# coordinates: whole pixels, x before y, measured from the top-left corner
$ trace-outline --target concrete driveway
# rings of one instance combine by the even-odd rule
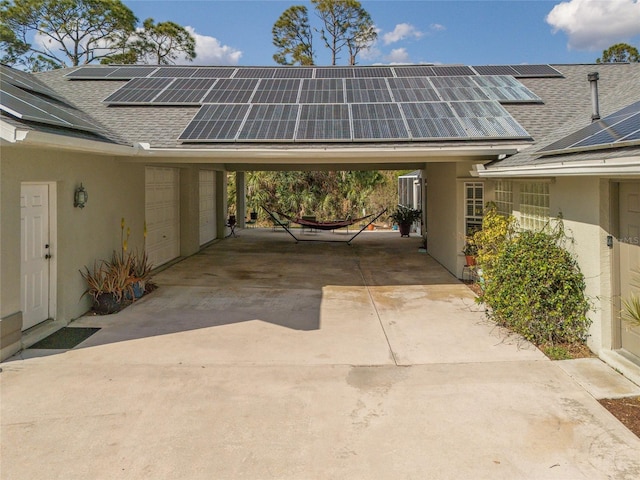
[[[160,288],[116,316],[79,318],[72,326],[98,326],[102,329],[72,351],[27,350],[2,365],[1,382],[2,444],[1,479],[437,479],[640,479],[640,441],[555,363],[546,359],[538,350],[488,323],[470,291],[419,249],[420,238],[403,239],[396,233],[364,232],[351,246],[335,243],[294,243],[285,232],[242,230],[237,238],[226,239],[156,275]],[[345,239],[337,232],[330,238]]]

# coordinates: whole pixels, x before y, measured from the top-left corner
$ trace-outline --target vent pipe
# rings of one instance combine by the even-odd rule
[[[588,79],[590,83],[591,91],[592,114],[591,116],[592,122],[600,119],[599,103],[598,92],[598,84],[599,76],[598,72],[592,72],[588,74]]]

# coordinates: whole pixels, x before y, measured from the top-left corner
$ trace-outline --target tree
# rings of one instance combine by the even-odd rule
[[[283,65],[314,65],[314,55],[312,41],[312,32],[309,23],[307,7],[302,6],[293,6],[284,11],[274,25],[272,31],[273,39],[273,43],[278,49],[276,53],[273,57],[276,63]]]
[[[138,62],[161,65],[173,64],[182,54],[186,60],[191,61],[196,57],[195,48],[195,40],[191,34],[183,27],[175,23],[170,21],[155,23],[152,18],[147,18],[143,24],[143,30],[137,33],[138,39],[133,42],[132,50],[138,54]]]
[[[131,10],[118,0],[5,0],[0,3],[0,21],[2,25],[0,43],[4,52],[3,60],[15,65],[21,65],[32,70],[56,68],[86,64],[105,58],[114,52],[116,36],[127,36],[134,31],[137,19]]]
[[[317,16],[321,20],[323,27],[315,30],[320,34],[325,45],[331,52],[332,58],[331,65],[336,65],[339,53],[346,47],[349,54],[348,65],[355,65],[359,53],[370,46],[377,39],[377,34],[370,16],[357,0],[312,0]],[[313,49],[312,30],[309,21],[307,8],[303,6],[292,6],[285,11],[276,22],[272,30],[274,44],[278,49],[273,58],[277,63],[285,65],[297,64],[304,65],[313,65],[315,53]]]
[[[339,52],[346,46],[349,51],[349,65],[355,65],[357,56],[360,51],[373,43],[377,36],[371,17],[357,0],[311,0],[315,7],[316,11],[324,26],[320,31],[324,43],[331,52],[332,58],[332,65],[336,65]]]
[[[632,63],[640,61],[640,55],[638,49],[626,43],[619,43],[614,45],[603,51],[602,57],[597,59],[595,63],[624,63],[628,62]]]

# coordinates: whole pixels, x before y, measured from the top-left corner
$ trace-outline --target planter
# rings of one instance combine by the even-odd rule
[[[466,266],[475,266],[476,264],[476,257],[472,255],[465,255],[466,262]]]
[[[375,229],[375,226],[372,224],[371,224],[367,226],[367,230],[370,230],[371,231]]]
[[[399,225],[399,232],[400,230],[401,237],[410,237],[411,223],[405,224],[407,223],[402,223],[400,224]]]
[[[116,313],[129,304],[131,300],[126,300],[122,297],[119,301],[113,293],[104,293],[98,295],[94,301],[93,308],[96,313],[104,315],[109,314]]]

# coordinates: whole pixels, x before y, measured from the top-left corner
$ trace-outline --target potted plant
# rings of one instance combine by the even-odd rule
[[[474,266],[476,263],[476,257],[478,252],[478,248],[474,241],[472,237],[466,236],[465,243],[462,252],[465,256],[467,266]]]
[[[402,237],[408,237],[410,233],[411,225],[416,221],[420,219],[422,214],[421,210],[413,209],[413,208],[401,205],[398,205],[395,211],[390,215],[390,219],[392,219],[398,226]]]
[[[99,262],[94,262],[94,266],[92,270],[85,266],[85,270],[80,272],[87,283],[88,287],[83,294],[83,296],[89,294],[93,299],[93,307],[96,312],[102,314],[106,314],[115,313],[119,311],[130,302],[134,295],[132,278],[130,275],[131,264],[129,260],[124,262],[116,260],[117,261],[108,262],[103,260]]]

